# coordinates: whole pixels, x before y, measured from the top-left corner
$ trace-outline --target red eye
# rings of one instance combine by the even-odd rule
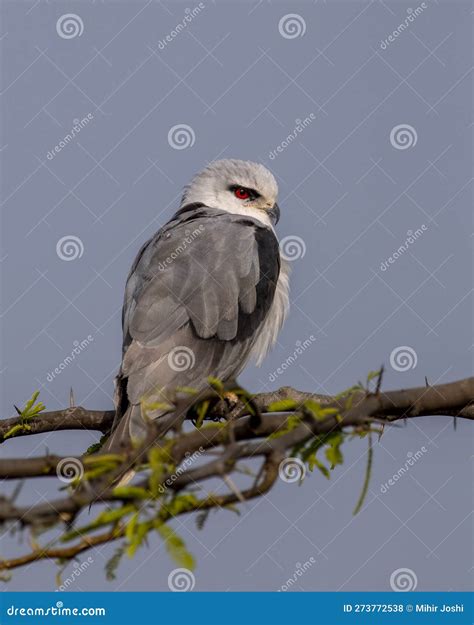
[[[249,199],[250,195],[250,193],[244,188],[237,188],[234,190],[234,194],[238,199],[243,200]]]

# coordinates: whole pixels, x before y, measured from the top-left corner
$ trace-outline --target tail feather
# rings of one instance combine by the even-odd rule
[[[130,442],[134,440],[139,440],[146,436],[146,425],[142,419],[140,405],[129,405],[124,414],[120,416],[117,413],[111,434],[102,447],[101,452],[118,452],[130,447]]]

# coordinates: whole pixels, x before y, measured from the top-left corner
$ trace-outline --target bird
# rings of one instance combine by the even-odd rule
[[[209,377],[216,378],[224,383],[235,380],[250,360],[259,366],[276,340],[289,309],[289,265],[281,255],[275,227],[280,217],[277,182],[272,173],[261,163],[234,159],[212,161],[194,176],[184,190],[179,208],[172,218],[143,245],[132,264],[126,283],[122,313],[123,343],[121,366],[115,381],[115,417],[109,438],[104,446],[105,450],[118,450],[145,439],[147,422],[172,414],[177,389],[185,387],[200,393],[209,388]]]

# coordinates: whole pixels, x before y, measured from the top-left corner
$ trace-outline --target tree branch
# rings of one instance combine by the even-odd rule
[[[0,479],[11,479],[56,476],[65,461],[76,463],[84,475],[65,496],[45,503],[18,508],[10,498],[0,498],[0,523],[35,528],[63,525],[70,528],[80,513],[92,506],[105,504],[123,516],[99,520],[76,533],[77,540],[72,546],[60,547],[49,544],[19,558],[0,561],[0,569],[10,569],[44,558],[70,559],[89,548],[130,535],[125,529],[133,514],[141,515],[145,511],[148,525],[161,524],[178,515],[225,507],[259,496],[270,489],[278,478],[280,462],[290,453],[308,462],[325,445],[340,445],[347,434],[359,433],[363,435],[379,424],[390,424],[398,420],[431,415],[444,415],[474,420],[474,377],[450,383],[404,390],[380,391],[380,378],[374,393],[359,386],[335,397],[303,392],[289,387],[252,396],[252,405],[234,395],[232,401],[224,394],[210,408],[205,420],[225,419],[226,423],[207,423],[202,427],[157,440],[153,423],[145,444],[126,450],[122,455],[102,454],[64,458],[58,455],[21,459],[0,459]],[[81,408],[70,409],[39,414],[28,422],[29,430],[15,431],[15,437],[60,430],[85,428],[105,432],[111,427],[113,411],[92,411]],[[229,477],[243,459],[261,457],[262,461],[259,473],[252,486],[240,491]],[[188,488],[199,486],[211,478],[220,478],[229,491],[222,494],[209,493],[199,499]],[[132,468],[140,478],[130,487],[116,487],[117,480]],[[4,435],[20,422],[18,418],[0,421],[0,433]],[[250,413],[256,410],[260,413],[258,418]]]
[[[80,407],[73,407],[62,410],[42,412],[38,419],[34,419],[28,422],[30,429],[26,429],[18,432],[15,437],[22,436],[26,436],[64,430],[96,430],[104,433],[108,431],[112,425],[114,415],[114,411],[106,411],[90,410]],[[5,434],[19,422],[19,416],[0,420],[0,443],[5,442]]]
[[[39,418],[29,422],[30,429],[17,432],[15,437],[32,435],[64,430],[85,430],[98,431],[105,433],[110,430],[115,413],[112,409],[107,411],[91,410],[81,407],[74,407],[55,411],[42,412]],[[451,386],[456,385],[455,392],[458,393],[458,384],[463,387],[467,384],[467,393],[472,392],[472,377],[458,382],[430,387],[381,393],[380,396],[386,397],[388,402],[392,401],[393,393],[398,393],[397,399],[402,401],[407,410],[413,402],[412,397],[414,392],[419,392],[423,395],[427,388],[435,389],[436,395],[433,402],[434,408],[417,415],[412,410],[408,416],[444,415],[470,419],[474,419],[474,405],[464,404],[461,398],[461,408],[453,403],[451,396],[443,402],[439,402],[439,394],[452,393]],[[258,409],[262,412],[266,412],[269,404],[276,402],[290,399],[300,403],[312,399],[324,405],[334,403],[335,397],[328,395],[324,395],[301,391],[288,387],[282,387],[278,390],[254,395],[253,400]],[[228,403],[222,401],[217,404],[212,415],[217,418],[240,417],[246,414],[247,407],[244,402],[239,401],[236,406],[229,407]],[[18,416],[0,420],[0,443],[5,442],[4,435],[19,422]],[[395,414],[395,418],[400,418],[400,414]]]

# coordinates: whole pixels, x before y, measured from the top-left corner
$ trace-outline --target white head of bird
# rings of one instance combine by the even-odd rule
[[[269,227],[273,227],[278,221],[280,213],[277,202],[278,186],[273,174],[262,164],[247,161],[232,159],[213,161],[204,169],[196,175],[185,189],[181,206],[195,202],[202,203],[208,207],[226,211],[231,213],[246,215],[258,220]]]

